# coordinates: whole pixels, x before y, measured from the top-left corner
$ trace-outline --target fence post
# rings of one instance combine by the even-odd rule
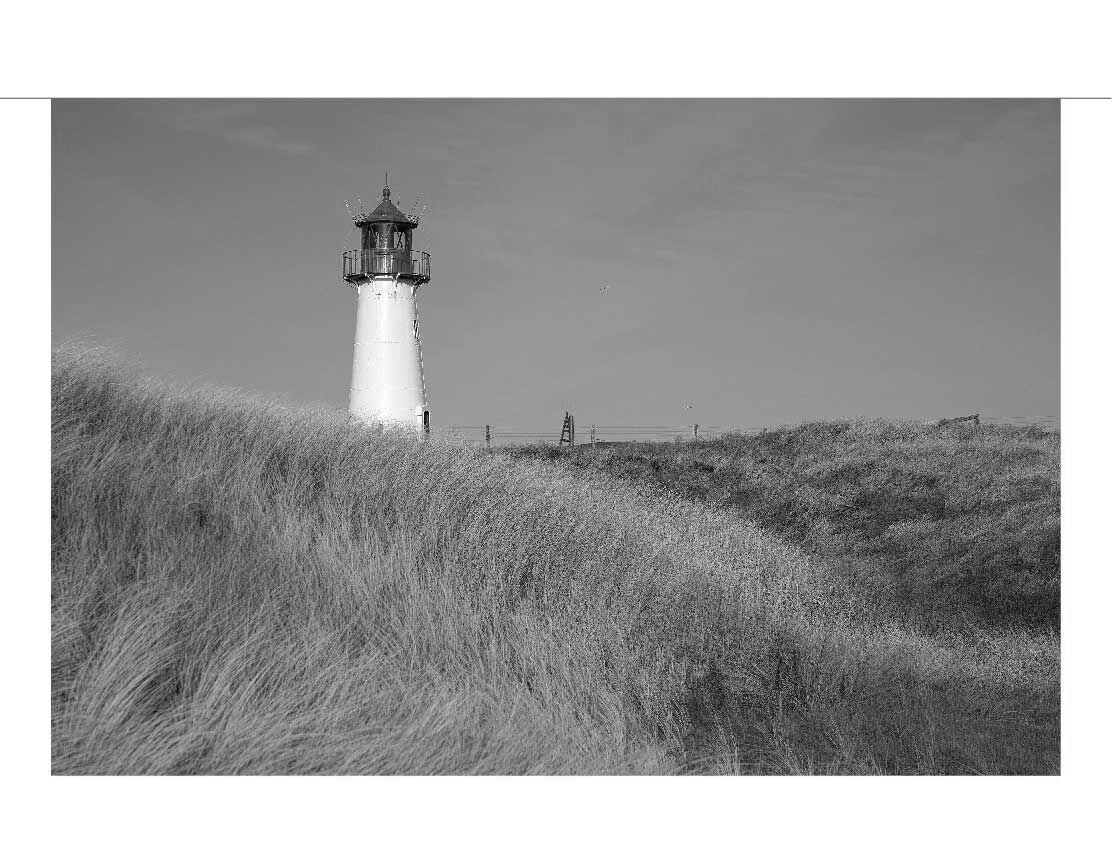
[[[693,437],[696,442],[698,441],[698,432],[699,426],[697,423],[692,425],[692,429]]]
[[[490,447],[491,435],[490,430],[490,426],[488,423],[485,427],[485,438],[486,448],[489,449]]]
[[[596,434],[596,426],[592,424],[591,428],[590,437],[591,448],[593,449],[595,448]]]

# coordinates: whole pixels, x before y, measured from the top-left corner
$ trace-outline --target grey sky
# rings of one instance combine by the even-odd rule
[[[749,426],[846,416],[1042,415],[1059,413],[1059,107],[1057,102],[629,101],[54,102],[52,326],[55,342],[82,335],[112,345],[164,376],[237,386],[310,402],[346,404],[355,316],[354,293],[337,279],[341,250],[356,246],[343,199],[376,203],[387,169],[396,201],[421,197],[431,206],[414,243],[432,254],[433,280],[419,292],[425,370],[434,425],[482,423],[557,430],[565,408],[573,408],[579,425],[682,424]]]

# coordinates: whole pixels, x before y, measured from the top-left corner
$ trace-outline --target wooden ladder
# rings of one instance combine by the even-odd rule
[[[566,412],[561,433],[560,440],[558,445],[575,445],[575,432],[574,417],[568,412]]]

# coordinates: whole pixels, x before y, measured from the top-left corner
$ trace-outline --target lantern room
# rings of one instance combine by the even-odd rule
[[[383,188],[383,197],[381,202],[372,212],[355,216],[355,223],[361,230],[361,248],[368,250],[374,249],[381,250],[394,249],[412,251],[412,235],[417,223],[399,209],[391,200],[391,191],[388,186]]]
[[[382,200],[372,212],[360,212],[352,217],[354,222],[361,232],[360,248],[345,252],[344,257],[343,276],[346,281],[356,283],[378,276],[406,277],[420,284],[430,280],[429,254],[413,249],[413,231],[418,225],[417,217],[404,214],[391,200],[391,191],[387,184],[382,190]]]

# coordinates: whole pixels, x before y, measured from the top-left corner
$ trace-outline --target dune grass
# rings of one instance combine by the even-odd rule
[[[835,566],[725,508],[561,467],[358,427],[339,414],[297,408],[230,392],[175,389],[132,372],[94,350],[62,347],[52,357],[52,769],[56,774],[641,773],[1052,773],[1058,770],[1058,642],[1055,633],[1018,627],[939,632],[893,616],[866,591],[846,583]]]
[[[844,580],[857,580],[874,595],[884,594],[895,605],[941,627],[992,625],[1058,629],[1060,605],[1060,432],[1041,428],[959,424],[941,427],[919,423],[860,420],[810,423],[754,434],[733,434],[703,442],[627,444],[611,448],[532,446],[511,450],[517,457],[554,461],[576,468],[588,468],[651,488],[666,489],[691,499],[729,508],[837,565]]]

